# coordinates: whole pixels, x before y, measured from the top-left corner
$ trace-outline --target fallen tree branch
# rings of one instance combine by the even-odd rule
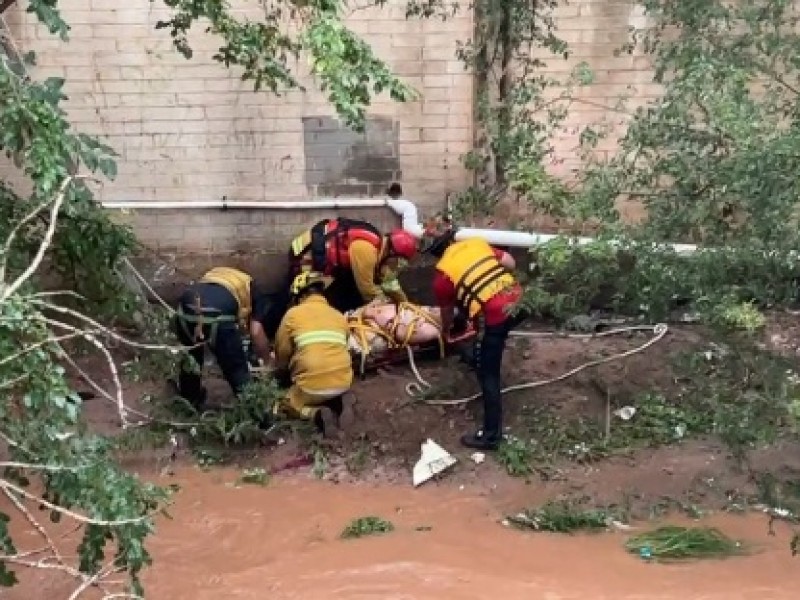
[[[63,180],[55,198],[50,213],[50,221],[44,237],[40,245],[34,258],[22,274],[12,283],[6,287],[4,280],[0,282],[4,287],[2,294],[0,297],[0,303],[4,302],[20,288],[36,271],[39,267],[46,253],[52,242],[53,237],[55,233],[58,220],[58,214],[65,199],[68,185],[74,180],[74,176],[68,176]],[[41,208],[37,207],[34,213],[27,216],[32,218],[40,212]],[[3,276],[5,265],[3,265]]]
[[[32,303],[39,306],[44,310],[49,310],[70,316],[89,324],[95,330],[97,334],[103,334],[128,346],[145,350],[158,351],[168,351],[173,354],[177,354],[193,348],[192,347],[174,346],[163,344],[147,344],[134,341],[123,336],[78,311],[51,303],[37,298],[38,299],[30,299]],[[61,326],[66,325],[53,319],[53,323]],[[80,330],[73,326],[67,326],[78,332]],[[46,320],[45,316],[40,318]]]
[[[84,337],[87,333],[91,335],[91,332],[76,331],[72,333],[59,336],[49,337],[47,339],[28,345],[21,350],[11,355],[0,360],[0,366],[6,364],[23,356],[36,349],[53,343],[60,346],[60,342],[79,337]]]
[[[44,317],[40,317],[43,321],[52,326],[67,329],[81,336],[88,341],[100,351],[104,356],[109,367],[116,391],[115,401],[123,429],[128,428],[128,423],[123,395],[123,388],[115,362],[109,350],[96,338],[94,334],[70,325]]]
[[[176,314],[175,309],[168,304],[153,288],[140,272],[136,269],[127,257],[122,260],[135,277],[156,300],[172,315]]]
[[[117,527],[141,522],[153,516],[150,514],[144,515],[139,517],[109,521],[90,518],[65,508],[52,503],[0,477],[0,487],[5,491],[7,496],[9,490],[19,494],[29,499],[39,503],[50,509],[69,517],[81,523],[105,527]]]
[[[168,421],[154,417],[144,412],[124,404],[125,411],[144,420],[137,423],[128,423],[129,428],[137,427],[152,423],[157,423],[180,429],[186,429],[198,426],[201,423],[195,422],[178,422]],[[113,404],[117,405],[117,399],[115,398],[82,369],[72,357],[65,353],[62,357],[71,367],[75,369],[82,379],[105,399]]]
[[[82,584],[69,596],[68,600],[76,600],[85,591],[89,588],[94,586],[98,586],[100,581],[111,575],[124,569],[115,565],[114,561],[99,570],[97,573],[90,577],[86,577]],[[106,592],[106,598],[108,595]]]
[[[61,563],[64,563],[61,555],[52,539],[44,528],[19,499],[15,494],[11,493],[9,488],[3,486],[3,491],[6,496],[23,515],[31,525],[43,538],[46,544],[56,559]],[[3,485],[4,480],[0,479],[0,486]]]

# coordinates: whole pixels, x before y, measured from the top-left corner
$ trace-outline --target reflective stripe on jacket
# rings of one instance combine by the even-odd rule
[[[327,331],[322,330],[318,331],[314,331],[301,334],[297,334],[294,338],[294,342],[297,348],[302,348],[312,344],[323,343],[338,344],[343,346],[347,346],[347,335],[337,331]]]
[[[353,377],[352,358],[347,346],[347,339],[349,332],[347,320],[342,314],[330,306],[321,294],[311,294],[300,303],[290,308],[285,315],[277,332],[275,346],[277,369],[289,368],[293,382],[302,389],[309,391],[335,389],[348,389],[352,384]]]

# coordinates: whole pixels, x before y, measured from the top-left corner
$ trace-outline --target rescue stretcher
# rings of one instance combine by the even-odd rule
[[[408,363],[411,353],[415,362],[440,359],[448,355],[454,343],[468,341],[475,337],[476,332],[468,323],[457,338],[448,344],[442,334],[440,313],[438,308],[404,302],[397,305],[393,304],[368,305],[346,313],[350,330],[348,346],[354,361],[354,368],[362,378],[368,373],[386,366]]]
[[[397,305],[392,303],[367,305],[345,313],[349,325],[348,348],[352,356],[355,371],[361,378],[381,368],[393,365],[409,363],[412,355],[414,362],[423,362],[427,360],[440,360],[452,352],[455,344],[472,340],[477,333],[470,324],[464,323],[458,336],[448,344],[441,332],[440,312],[438,308],[404,302]],[[260,366],[247,337],[243,344],[249,357],[250,371],[259,375],[273,371],[270,367]]]

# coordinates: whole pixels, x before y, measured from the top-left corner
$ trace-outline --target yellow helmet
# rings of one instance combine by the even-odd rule
[[[314,271],[304,271],[297,275],[292,282],[290,290],[292,296],[298,296],[308,288],[314,285],[319,285],[320,287],[324,287],[325,282],[322,273]]]

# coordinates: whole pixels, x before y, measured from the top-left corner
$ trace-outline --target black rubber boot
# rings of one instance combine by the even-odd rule
[[[200,387],[200,393],[194,397],[182,394],[178,382],[173,378],[168,378],[168,382],[169,386],[175,394],[185,399],[199,415],[204,412],[207,406],[208,390],[203,386]]]
[[[354,425],[355,421],[354,405],[356,400],[355,394],[351,392],[347,392],[341,396],[342,408],[339,417],[339,425],[341,429],[349,429]]]
[[[486,435],[483,430],[479,430],[472,434],[464,434],[460,440],[463,446],[474,449],[481,450],[496,450],[501,442],[503,437],[497,434],[493,435]]]
[[[338,420],[333,410],[326,406],[321,406],[314,415],[314,422],[318,430],[322,433],[324,438],[330,439],[339,437],[340,431],[338,424]]]

